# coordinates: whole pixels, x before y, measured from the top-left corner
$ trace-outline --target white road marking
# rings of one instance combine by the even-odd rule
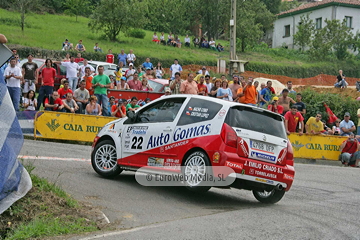
[[[87,162],[91,162],[91,159],[79,158],[65,158],[55,157],[37,156],[32,156],[22,155],[18,155],[18,159],[22,159],[26,160],[30,159],[35,160],[47,160],[64,161],[74,161]]]

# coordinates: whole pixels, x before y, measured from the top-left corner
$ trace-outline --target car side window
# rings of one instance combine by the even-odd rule
[[[187,105],[181,114],[181,116],[177,125],[180,126],[199,122],[206,121],[213,119],[220,110],[222,107],[222,105],[214,102],[201,99],[198,99],[194,98],[189,101]]]
[[[173,99],[168,99],[152,104],[138,112],[137,116],[136,117],[135,123],[142,123],[173,122],[175,119],[182,105],[185,100],[185,98],[175,98]]]
[[[66,67],[61,65],[60,66],[60,75],[66,75]],[[55,71],[59,71],[56,69],[58,69],[56,65],[53,67],[57,70]]]

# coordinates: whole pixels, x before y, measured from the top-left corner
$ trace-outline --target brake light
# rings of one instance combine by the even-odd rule
[[[294,165],[294,161],[293,157],[294,159],[293,153],[293,149],[290,141],[288,141],[287,146],[286,162],[287,165],[289,165],[293,166]]]
[[[224,123],[222,127],[221,133],[221,137],[225,144],[231,147],[237,148],[237,138],[238,138],[236,133],[233,128],[228,125],[229,124]]]

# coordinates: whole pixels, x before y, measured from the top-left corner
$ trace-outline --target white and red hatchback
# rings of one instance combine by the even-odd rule
[[[173,96],[162,97],[153,101],[134,112],[128,113],[128,117],[113,121],[108,124],[99,132],[94,141],[91,157],[94,170],[103,177],[113,177],[125,170],[135,171],[143,167],[180,166],[195,169],[222,166],[227,166],[234,170],[236,179],[229,187],[241,189],[252,190],[256,199],[264,203],[277,203],[291,187],[295,173],[293,165],[293,153],[291,144],[287,137],[282,116],[260,108],[210,97],[191,95],[171,95]],[[209,190],[211,186],[205,186],[199,181],[184,185],[192,191],[204,191]],[[168,171],[176,171],[171,167]]]

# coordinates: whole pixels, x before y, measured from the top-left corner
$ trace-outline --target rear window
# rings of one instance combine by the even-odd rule
[[[281,116],[271,113],[259,108],[255,109],[249,107],[241,106],[235,106],[230,109],[226,117],[225,122],[232,127],[240,128],[249,130],[263,133],[275,136],[286,139],[287,135],[285,130],[284,123]]]

